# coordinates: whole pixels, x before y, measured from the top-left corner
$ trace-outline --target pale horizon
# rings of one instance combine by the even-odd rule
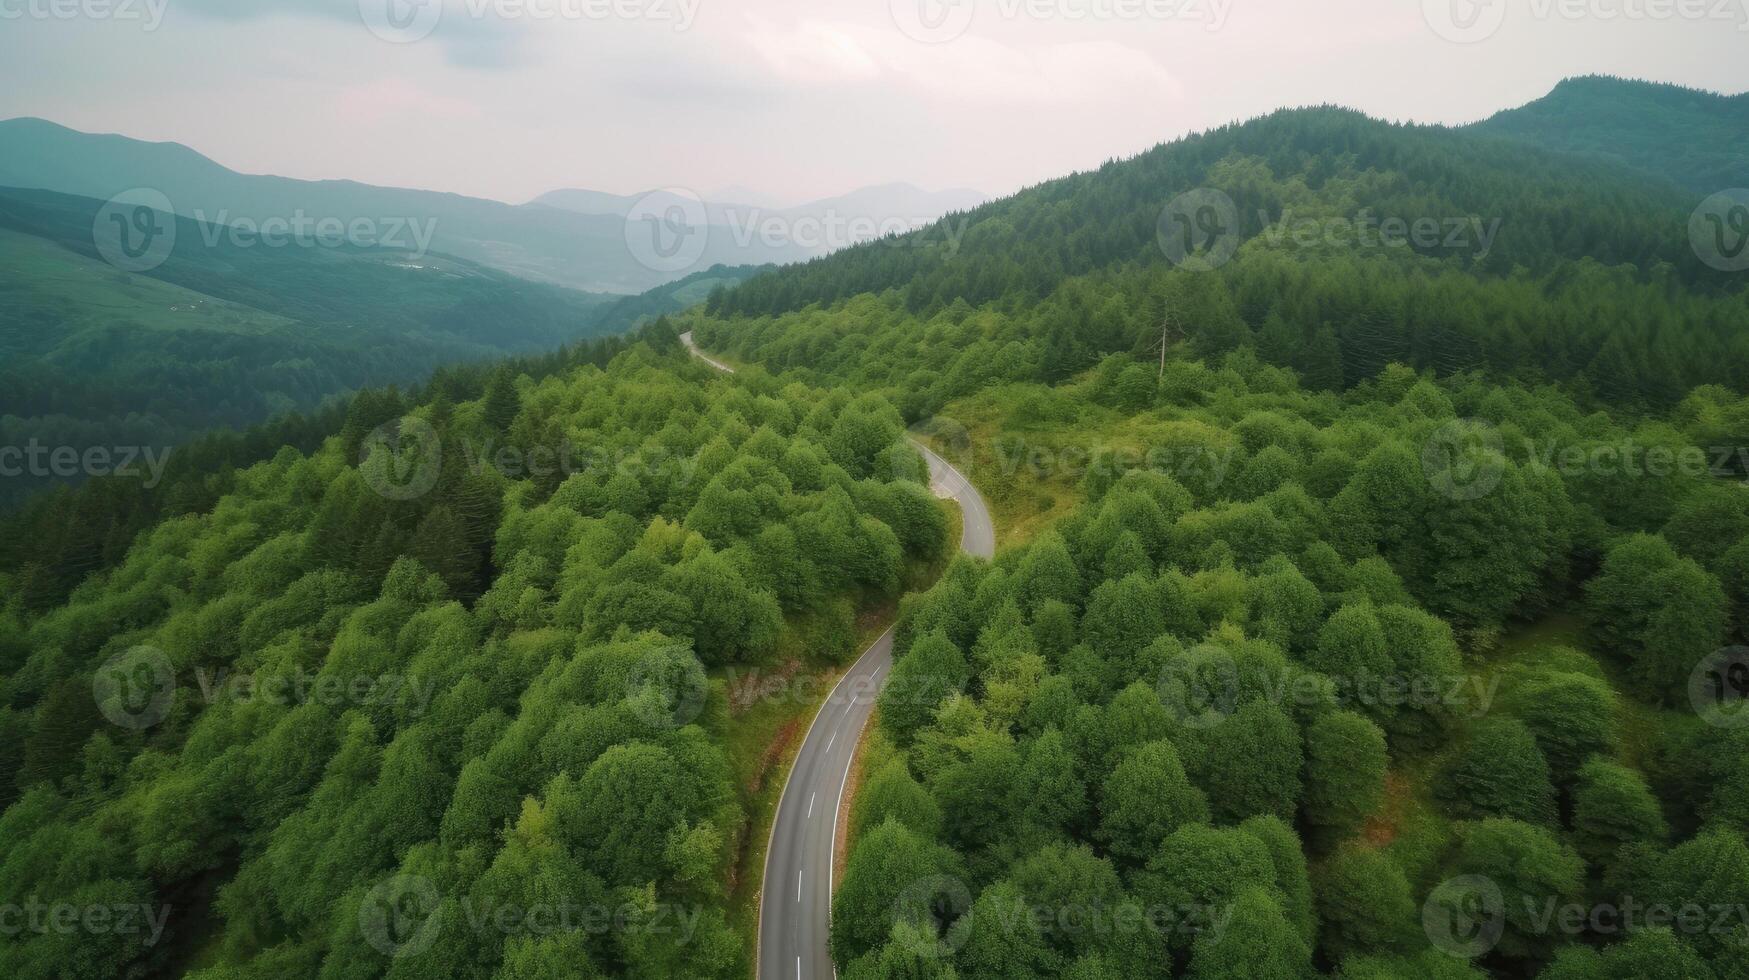
[[[1733,94],[1748,88],[1749,0],[1656,21],[1623,15],[1619,0],[1471,4],[1469,0],[1346,0],[1316,9],[1283,0],[875,0],[854,3],[754,0],[447,0],[429,34],[403,44],[385,13],[395,4],[416,37],[433,8],[402,0],[118,0],[133,16],[34,16],[49,0],[5,0],[0,55],[24,83],[0,91],[0,117],[37,116],[75,129],[183,144],[236,171],[436,190],[520,204],[551,190],[576,187],[624,195],[674,185],[709,195],[738,185],[790,204],[898,181],[930,190],[968,188],[996,197],[1188,134],[1286,107],[1336,103],[1387,120],[1460,125],[1539,98],[1567,76],[1605,73]],[[1469,5],[1485,23],[1486,36],[1465,44],[1448,22]],[[100,9],[100,0],[69,0],[75,10]]]

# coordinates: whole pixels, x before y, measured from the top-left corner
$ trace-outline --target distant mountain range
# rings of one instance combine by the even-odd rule
[[[705,204],[684,194],[677,212],[660,196],[646,200],[588,191],[558,191],[521,206],[446,193],[374,186],[350,181],[316,181],[236,173],[181,144],[145,142],[123,136],[82,133],[41,119],[23,118],[0,122],[0,186],[51,191],[101,200],[142,187],[161,193],[178,215],[211,224],[259,223],[274,220],[408,222],[433,229],[430,249],[533,280],[594,292],[636,294],[719,265],[757,265],[802,261],[868,238],[897,224],[926,225],[950,211],[980,204],[984,196],[966,191],[927,192],[901,184],[870,188],[798,208],[774,209],[733,202]],[[677,230],[693,247],[644,255],[639,235],[678,233],[673,226],[628,229],[628,219],[666,221],[675,215],[709,223]],[[850,231],[816,228],[802,218],[837,219]]]
[[[968,189],[928,191],[906,183],[893,183],[859,189],[843,195],[789,207],[775,207],[755,201],[724,196],[744,189],[734,189],[712,197],[701,197],[676,189],[658,190],[636,195],[617,195],[582,189],[557,190],[537,197],[532,203],[588,215],[609,215],[624,218],[636,211],[668,206],[702,205],[712,226],[735,228],[776,219],[794,224],[807,219],[865,227],[871,222],[875,227],[916,229],[925,226],[947,214],[969,210],[989,201],[987,195]],[[852,245],[879,236],[856,234]]]
[[[126,268],[109,249],[104,201],[43,191],[0,187],[0,446],[40,444],[73,446],[176,445],[215,427],[240,427],[365,387],[421,382],[440,366],[550,350],[578,340],[629,330],[644,320],[689,307],[759,271],[756,267],[711,267],[633,297],[592,294],[527,280],[459,258],[380,247],[254,247],[189,219],[157,213],[158,226],[178,243],[151,268]],[[52,481],[36,477],[0,481],[0,509]]]

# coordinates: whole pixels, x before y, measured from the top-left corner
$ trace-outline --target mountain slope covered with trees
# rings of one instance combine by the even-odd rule
[[[977,208],[956,248],[924,232],[716,284],[701,307],[660,318],[679,293],[621,310],[640,331],[498,365],[444,369],[411,393],[367,388],[340,408],[202,442],[160,491],[102,479],[21,512],[0,541],[0,772],[0,905],[46,895],[171,911],[159,943],[33,933],[0,948],[0,962],[20,977],[182,974],[209,980],[280,977],[746,977],[753,958],[734,922],[750,794],[731,777],[727,669],[808,651],[827,661],[855,650],[856,610],[897,602],[893,663],[856,779],[829,946],[845,980],[1475,978],[1728,980],[1749,975],[1749,653],[1749,282],[1706,263],[1687,236],[1696,193],[1669,175],[1707,172],[1715,142],[1663,173],[1494,132],[1396,125],[1326,108],[1284,112],[1183,140]],[[928,590],[899,598],[917,568],[944,561],[949,527],[906,432],[927,440],[979,485],[1006,537],[994,562],[955,558]],[[1194,213],[1205,247],[1187,264],[1161,229],[1181,195],[1202,190],[1234,202],[1226,224]],[[1354,233],[1385,220],[1434,221],[1439,235],[1396,247]],[[1640,89],[1598,82],[1586,97],[1621,101],[1611,125],[1635,126]],[[685,356],[681,330],[739,367],[724,376]]]
[[[906,602],[833,925],[832,952],[845,978],[946,977],[1734,977],[1745,973],[1749,868],[1733,673],[1749,631],[1748,379],[1749,286],[1702,263],[1685,231],[1694,200],[1660,176],[1475,132],[1393,126],[1332,109],[1281,113],[1043,186],[977,211],[960,253],[871,247],[754,280],[685,322],[704,346],[811,383],[881,391],[968,470],[1018,536],[990,567],[961,561],[927,594]],[[1154,220],[1174,197],[1201,185],[1235,200],[1242,234],[1212,272],[1176,265],[1157,241]],[[1500,217],[1493,243],[1394,248],[1322,234],[1367,212],[1382,218]],[[1688,924],[1646,919],[1646,905],[1692,910]]]
[[[164,451],[214,427],[243,427],[292,411],[310,411],[327,398],[370,386],[421,382],[441,365],[500,358],[509,353],[549,350],[602,332],[594,323],[611,298],[540,285],[442,255],[413,255],[406,249],[300,244],[291,247],[236,240],[228,231],[175,218],[174,245],[158,266],[134,272],[105,263],[93,233],[102,205],[99,201],[41,192],[0,189],[0,350],[0,442],[7,445],[150,446]],[[6,504],[51,482],[40,478],[7,481]]]
[[[1474,129],[1543,145],[1550,148],[1619,162],[1642,172],[1661,176],[1702,197],[1727,189],[1749,186],[1749,158],[1741,151],[1749,136],[1749,94],[1724,95],[1672,85],[1630,81],[1603,76],[1566,79],[1547,96],[1528,105],[1505,111],[1475,125]]]
[[[787,649],[827,660],[850,652],[858,603],[892,596],[911,562],[932,560],[946,549],[947,523],[895,411],[879,399],[721,377],[688,358],[662,324],[642,343],[597,364],[587,349],[539,379],[499,370],[476,397],[456,398],[440,378],[413,400],[377,390],[355,398],[340,428],[307,453],[291,448],[240,471],[212,507],[161,523],[135,539],[124,560],[46,611],[23,606],[17,576],[7,573],[0,645],[7,780],[0,838],[1,902],[70,894],[171,911],[159,936],[101,946],[50,931],[6,944],[0,962],[21,978],[189,971],[204,977],[743,975],[750,954],[724,920],[724,898],[746,824],[743,788],[729,778],[723,667],[763,663]],[[613,928],[554,930],[537,926],[535,910],[615,923]],[[527,929],[497,926],[506,909],[529,915]]]

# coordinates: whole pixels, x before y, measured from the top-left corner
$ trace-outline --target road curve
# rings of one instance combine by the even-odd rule
[[[720,371],[731,374],[736,373],[733,368],[708,356],[698,347],[694,339],[692,330],[680,334],[680,339],[690,353]]]
[[[768,847],[761,900],[758,952],[758,980],[812,980],[835,977],[828,944],[832,869],[838,821],[850,767],[858,742],[874,707],[876,695],[892,664],[893,630],[891,626],[858,659],[827,698],[804,739],[779,802]],[[932,489],[959,502],[962,512],[961,550],[976,557],[991,558],[994,552],[994,530],[985,502],[967,479],[930,450],[918,444],[929,466]]]
[[[832,868],[839,814],[855,749],[874,707],[876,695],[892,664],[893,628],[889,627],[854,663],[827,698],[806,734],[780,798],[769,841],[762,889],[757,958],[758,980],[822,980],[836,975],[829,951],[829,920]],[[927,462],[932,491],[955,500],[962,511],[961,551],[975,557],[992,558],[995,550],[994,528],[986,503],[970,481],[934,452],[913,440]],[[732,373],[733,369],[704,355],[687,331],[680,338],[691,353],[720,370]]]

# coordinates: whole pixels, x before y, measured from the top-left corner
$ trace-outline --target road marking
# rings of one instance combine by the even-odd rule
[[[836,834],[838,823],[838,815],[842,812],[843,798],[845,788],[851,768],[855,760],[855,752],[853,751],[845,769],[838,792],[838,799],[833,812],[832,831],[829,852],[834,866],[836,861]],[[827,882],[828,906],[828,920],[830,920],[830,911],[832,895],[832,872],[829,867]]]
[[[811,793],[810,800],[806,817],[811,818],[817,792],[815,793]]]
[[[988,509],[970,481],[956,471],[926,446],[913,440],[928,460],[932,487],[937,484],[936,463],[957,480],[942,480],[968,520],[968,525],[962,529],[961,550],[977,558],[991,558],[994,542],[986,549],[982,540],[970,541],[974,537],[969,519],[974,508],[982,521],[979,532],[989,525]],[[832,823],[831,844],[832,862],[836,860],[836,843],[837,817],[842,808],[849,772],[856,756],[854,751],[842,777]],[[733,374],[734,369],[706,356],[692,341],[690,334],[682,337],[692,354],[721,371]],[[763,914],[765,910],[761,901],[756,929],[755,962],[761,962],[765,924]],[[780,821],[774,817],[768,836],[765,870],[769,871]],[[794,782],[795,771],[793,766],[778,797],[777,814],[781,818],[788,790]],[[814,715],[803,737],[804,749],[825,713],[824,706]],[[855,674],[854,664],[834,686],[825,703],[834,704],[843,682]],[[890,625],[870,648],[864,650],[857,662],[869,656],[873,649],[893,634],[896,626]],[[827,877],[827,915],[829,924],[834,882],[830,867]],[[796,957],[796,979],[802,980],[802,955]],[[828,753],[835,744],[836,731],[827,745]],[[878,679],[885,667],[873,673],[871,679]],[[995,530],[990,526],[987,534],[993,539]],[[814,802],[811,794],[809,808],[810,818]],[[859,698],[852,698],[852,707],[859,703]],[[830,975],[836,980],[835,963]],[[986,535],[980,533],[974,536],[980,539]],[[846,719],[853,712],[847,710]]]
[[[798,869],[797,880],[797,900],[800,904],[802,892],[802,881],[803,875],[801,869]]]
[[[774,846],[789,787],[796,784],[793,766],[789,778],[786,779],[778,803],[778,818],[774,818],[768,834],[765,875],[769,880],[772,857],[777,852]],[[755,948],[756,963],[763,962],[764,902],[759,903],[759,916],[756,927],[758,931]],[[803,748],[810,741],[819,723],[827,715],[823,705],[815,714],[803,738]],[[897,629],[895,625],[889,627],[859,656],[858,661],[870,655],[874,648],[889,637]],[[852,673],[848,671],[839,680],[828,697],[826,703],[831,703],[841,686]],[[829,874],[828,879],[828,906],[831,899],[831,882]],[[834,980],[836,976],[835,967],[833,971]],[[834,819],[834,839],[836,826]]]

